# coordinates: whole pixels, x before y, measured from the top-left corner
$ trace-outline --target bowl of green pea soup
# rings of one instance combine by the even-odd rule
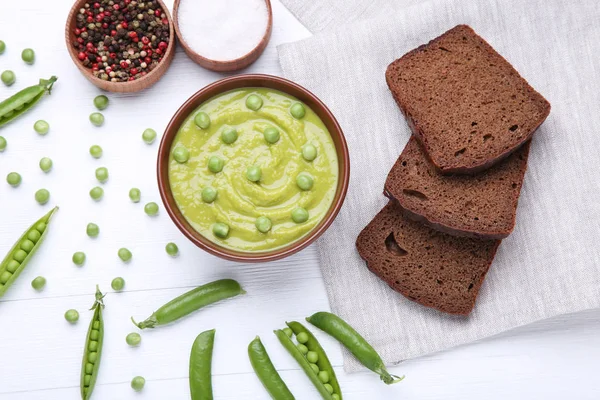
[[[316,240],[331,224],[342,206],[348,187],[350,166],[347,146],[342,130],[331,112],[315,95],[291,81],[270,75],[239,75],[218,81],[200,90],[184,103],[171,120],[161,142],[158,158],[158,183],[164,206],[176,226],[196,245],[212,254],[225,259],[244,262],[263,262],[284,258],[301,250]]]

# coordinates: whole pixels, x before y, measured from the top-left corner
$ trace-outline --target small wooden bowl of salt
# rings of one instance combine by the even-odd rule
[[[198,64],[207,69],[220,72],[227,72],[239,70],[245,68],[257,60],[268,44],[272,30],[272,10],[270,0],[175,0],[173,11],[173,21],[177,37],[188,56]]]

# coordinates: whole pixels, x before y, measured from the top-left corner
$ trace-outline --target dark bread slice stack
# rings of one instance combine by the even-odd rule
[[[468,26],[459,25],[390,64],[386,72],[386,79],[393,96],[406,118],[415,136],[420,140],[433,164],[444,174],[452,173],[473,174],[488,168],[509,155],[525,143],[549,114],[550,108],[548,101],[531,87],[506,60]]]
[[[492,239],[506,238],[514,228],[518,201],[527,165],[530,143],[528,142],[506,159],[485,171],[473,176],[461,175],[443,175],[431,163],[414,135],[409,141],[387,177],[384,193],[390,198],[395,199],[410,218],[420,221],[435,229],[455,235]]]
[[[465,315],[470,313],[474,307],[477,295],[499,245],[500,240],[485,240],[452,236],[432,229],[405,217],[396,202],[390,201],[358,236],[356,244],[359,254],[367,263],[368,268],[395,290],[412,300],[425,306],[434,308],[445,313]]]

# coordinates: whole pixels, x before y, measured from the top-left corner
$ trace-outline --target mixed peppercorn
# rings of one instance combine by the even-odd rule
[[[73,45],[78,50],[78,57],[84,66],[92,70],[93,75],[103,80],[115,82],[133,81],[142,77],[153,70],[161,61],[169,45],[170,33],[168,19],[157,0],[146,1],[124,0],[100,0],[86,2],[77,15],[76,19],[75,38]]]

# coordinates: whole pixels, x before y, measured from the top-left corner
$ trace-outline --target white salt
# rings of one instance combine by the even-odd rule
[[[265,0],[181,0],[178,11],[178,21],[180,31],[185,41],[193,51],[206,58],[217,61],[227,61],[239,58],[247,54],[256,47],[265,34],[268,23],[268,12]]]

